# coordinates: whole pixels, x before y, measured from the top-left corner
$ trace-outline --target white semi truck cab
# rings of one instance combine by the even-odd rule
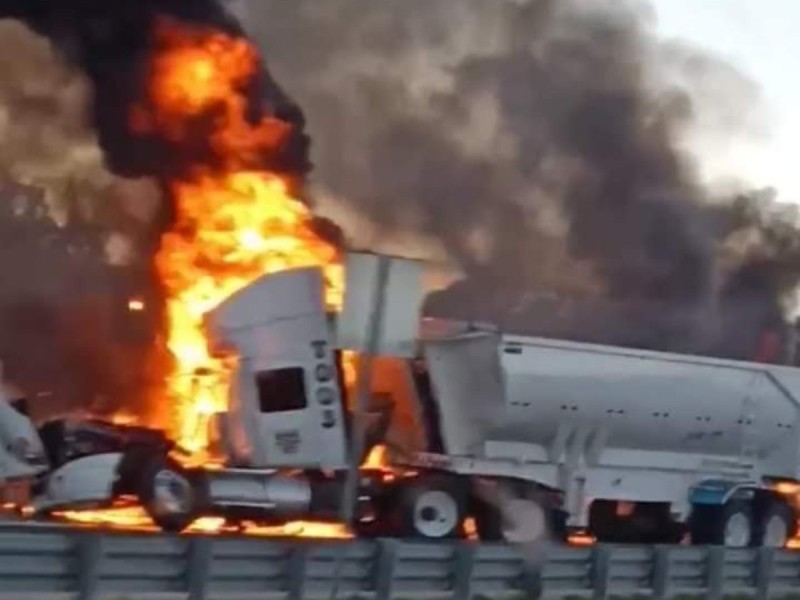
[[[355,526],[359,533],[437,539],[462,535],[470,519],[482,539],[526,543],[565,538],[568,529],[579,529],[602,541],[667,543],[685,539],[704,544],[781,546],[796,533],[795,495],[800,486],[800,369],[508,335],[488,325],[420,319],[422,265],[413,261],[355,253],[347,258],[345,304],[337,315],[326,314],[321,269],[307,268],[264,276],[226,300],[206,317],[212,348],[235,358],[228,410],[212,419],[214,450],[223,461],[220,469],[187,469],[170,457],[169,442],[157,433],[96,423],[51,423],[39,429],[50,466],[36,481],[34,505],[40,513],[65,508],[102,506],[120,497],[136,496],[163,529],[180,531],[201,515],[214,514],[276,523],[299,519],[338,520],[354,436],[354,410],[358,394],[345,372],[346,352],[375,359],[368,394],[366,445],[360,459],[378,442],[388,447],[389,467],[362,470],[357,482],[358,511]]]

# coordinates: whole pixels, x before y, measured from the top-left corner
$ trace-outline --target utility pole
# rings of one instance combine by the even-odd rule
[[[390,261],[388,257],[378,255],[377,274],[373,285],[370,313],[364,338],[366,342],[364,350],[359,353],[356,377],[356,390],[352,416],[352,430],[348,470],[342,497],[340,510],[343,523],[352,531],[355,517],[361,462],[365,438],[365,415],[371,392],[373,358],[378,352],[381,345],[381,335]],[[331,600],[335,599],[338,593],[342,568],[346,560],[346,551],[337,554],[334,579],[330,595]]]
[[[378,256],[377,274],[372,292],[371,310],[365,334],[366,344],[365,350],[359,354],[356,379],[356,391],[352,417],[353,427],[347,478],[342,501],[342,519],[347,526],[351,526],[355,515],[357,489],[366,433],[365,416],[371,392],[373,360],[381,345],[381,333],[383,324],[385,299],[390,260],[387,256]]]
[[[342,521],[352,529],[356,522],[361,473],[360,469],[366,449],[366,415],[372,390],[373,362],[377,355],[411,358],[416,355],[419,331],[420,310],[424,292],[422,264],[420,260],[357,252],[349,255],[347,263],[344,307],[337,321],[336,335],[338,347],[358,351],[358,359],[354,397],[351,409],[352,428],[349,438],[347,468],[340,508]],[[338,591],[342,567],[346,559],[346,550],[337,554],[334,581],[330,597],[334,598]]]

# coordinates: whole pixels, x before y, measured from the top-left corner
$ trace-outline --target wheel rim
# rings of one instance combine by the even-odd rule
[[[162,469],[155,474],[153,486],[153,507],[156,513],[162,515],[186,513],[190,511],[192,490],[189,482],[179,474],[167,469]]]
[[[458,506],[454,498],[448,493],[437,490],[430,490],[419,495],[415,504],[413,518],[415,531],[424,536],[431,538],[439,538],[449,535],[457,528],[459,521],[459,513]]]
[[[777,515],[771,515],[765,526],[763,543],[764,547],[779,548],[784,546],[788,537],[788,526],[784,519]]]
[[[725,527],[725,546],[732,547],[743,547],[749,544],[751,534],[750,527],[750,520],[746,514],[742,513],[734,513],[728,520]]]
[[[534,501],[516,498],[508,501],[502,506],[503,518],[503,525],[502,532],[505,540],[514,543],[528,543],[544,538],[547,532],[545,514],[540,505]]]

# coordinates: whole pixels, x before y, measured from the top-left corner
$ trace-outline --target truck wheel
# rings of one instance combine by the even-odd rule
[[[460,534],[465,517],[465,494],[456,481],[451,478],[422,476],[410,482],[402,494],[400,522],[401,522],[400,532],[404,535],[429,539],[440,539],[453,538]]]
[[[165,457],[158,456],[151,459],[143,467],[139,481],[138,496],[147,513],[162,530],[172,532],[180,532],[187,528],[193,521],[196,515],[196,496],[194,487],[191,480],[182,467],[173,461]]]
[[[711,545],[737,548],[748,547],[752,542],[754,535],[752,508],[750,502],[733,500],[722,506],[708,506],[696,505],[693,509],[690,521],[690,528],[692,543],[696,545]]]
[[[774,548],[781,548],[785,546],[789,539],[795,535],[797,529],[793,510],[784,501],[773,499],[769,504],[766,510],[759,520],[758,529],[754,536],[753,545]]]

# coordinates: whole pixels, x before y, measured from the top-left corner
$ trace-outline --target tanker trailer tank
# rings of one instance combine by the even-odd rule
[[[671,542],[689,534],[693,542],[740,546],[757,544],[782,545],[796,532],[794,500],[779,491],[796,488],[800,455],[800,369],[502,334],[488,329],[424,340],[424,351],[445,452],[456,470],[503,481],[511,480],[562,494],[569,525],[607,541]]]

